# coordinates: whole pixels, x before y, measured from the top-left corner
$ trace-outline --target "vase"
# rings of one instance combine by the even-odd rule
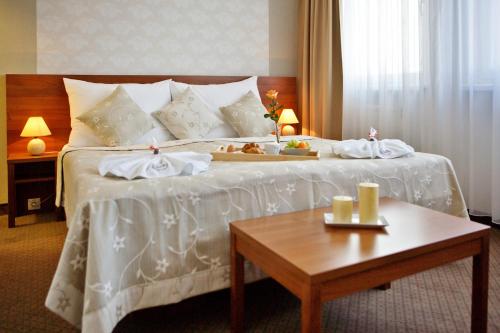
[[[275,124],[275,129],[276,141],[279,145],[280,141],[280,127],[277,122],[273,123]]]

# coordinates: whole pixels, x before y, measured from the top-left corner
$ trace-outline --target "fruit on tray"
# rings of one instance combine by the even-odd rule
[[[309,143],[305,141],[301,141],[295,140],[293,139],[288,142],[286,148],[297,149],[309,149],[310,147]]]

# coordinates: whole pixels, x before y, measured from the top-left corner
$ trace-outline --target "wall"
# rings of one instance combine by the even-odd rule
[[[158,0],[145,0],[138,2],[134,0],[90,0],[83,2],[79,0],[46,0],[38,2],[38,73],[96,73],[146,74],[150,73],[216,75],[295,75],[297,64],[297,22],[298,0],[213,0],[209,1],[191,0],[176,0],[165,2]]]
[[[0,203],[7,203],[7,179],[6,146],[5,77],[5,73],[32,73],[36,72],[36,0],[22,0],[18,1],[6,0],[0,0]]]
[[[37,3],[38,64],[36,69],[40,73],[121,74],[172,74],[195,75],[269,75],[269,0],[212,0],[208,1],[192,0],[141,0],[85,0],[44,0]]]
[[[247,57],[243,62],[247,66],[250,62],[256,66],[243,69],[240,65],[220,64],[215,67],[207,60],[198,67],[192,66],[188,68],[178,64],[170,68],[162,69],[157,73],[178,74],[238,74],[247,75],[251,74],[295,76],[297,69],[297,22],[298,0],[218,0],[214,1],[186,0],[177,0],[177,5],[193,7],[193,3],[209,6],[204,14],[205,9],[195,8],[195,17],[205,17],[205,26],[197,26],[199,31],[214,29],[207,24],[214,22],[213,17],[220,19],[230,19],[229,11],[236,10],[241,16],[232,15],[242,22],[241,29],[231,32],[234,36],[225,37],[230,39],[238,37],[237,42],[226,46],[232,52],[237,49],[246,53]],[[46,34],[50,33],[50,29],[62,29],[58,24],[64,24],[67,20],[58,20],[48,8],[58,5],[65,7],[64,12],[77,13],[75,20],[88,23],[82,33],[90,35],[95,27],[87,7],[82,6],[83,1],[71,0],[50,0],[38,1],[39,10],[38,17],[43,19],[37,23],[37,0],[0,0],[0,203],[5,203],[7,199],[5,84],[5,73],[31,73],[52,71],[57,73],[96,72],[111,72],[106,63],[96,58],[85,67],[77,67],[71,57],[63,55],[64,63],[50,55],[59,49],[58,42]],[[123,69],[122,73],[133,71],[143,74],[156,72],[154,61],[164,61],[160,58],[149,57],[139,58],[142,68],[135,70],[133,65],[124,68],[122,63],[112,68],[113,73]],[[84,41],[73,33],[63,34],[69,54],[79,48],[86,45]],[[99,1],[91,0],[108,8],[108,14],[101,15],[121,16],[121,13],[110,11],[110,4],[126,1],[122,0]],[[179,58],[201,54],[192,44],[191,49],[177,49]],[[221,2],[233,4],[238,3],[240,7],[224,9],[225,15],[217,13],[210,6],[221,8]],[[171,27],[166,24],[160,26],[160,31],[151,30],[149,34],[164,33]],[[138,11],[132,15],[160,15],[148,10]],[[37,72],[37,34],[42,39],[38,41],[38,49],[42,51],[38,58],[40,65]],[[154,51],[157,45],[153,43],[148,52],[142,52],[146,55]],[[127,48],[122,50],[123,54],[127,55],[134,42]],[[163,47],[165,52],[173,52],[166,43]],[[247,58],[252,54],[257,56],[257,62]],[[159,3],[160,0],[143,0],[153,3]],[[244,38],[254,39],[245,45]],[[177,33],[183,33],[178,26],[174,28]],[[138,1],[125,0],[135,5]],[[55,21],[48,25],[47,18]],[[218,54],[227,58],[219,49]],[[113,29],[113,25],[108,25],[106,29]],[[101,44],[101,48],[113,42],[107,43]],[[147,22],[152,19],[146,17],[143,21]],[[254,4],[252,9],[248,9],[249,4]],[[219,28],[225,22],[218,22]],[[245,50],[241,45],[251,49]],[[137,54],[135,49],[131,54]],[[235,53],[230,57],[235,58]]]
[[[297,35],[298,21],[298,4],[299,0],[269,0],[269,75],[274,76],[296,76],[297,72],[297,47],[298,39]]]

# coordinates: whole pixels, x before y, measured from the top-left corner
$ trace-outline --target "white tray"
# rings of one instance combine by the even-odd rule
[[[361,224],[359,221],[359,214],[353,214],[352,218],[352,222],[334,222],[333,215],[332,213],[324,213],[324,223],[329,226],[341,227],[356,228],[383,228],[390,225],[387,221],[384,216],[380,216],[376,222],[372,223],[365,223]]]

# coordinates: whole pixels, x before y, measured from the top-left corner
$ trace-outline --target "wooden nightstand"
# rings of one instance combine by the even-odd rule
[[[15,227],[15,217],[42,212],[49,212],[55,210],[55,201],[57,160],[58,152],[47,152],[39,156],[33,156],[27,153],[9,154],[7,161],[8,163],[8,205],[9,211],[8,224],[9,228]]]

